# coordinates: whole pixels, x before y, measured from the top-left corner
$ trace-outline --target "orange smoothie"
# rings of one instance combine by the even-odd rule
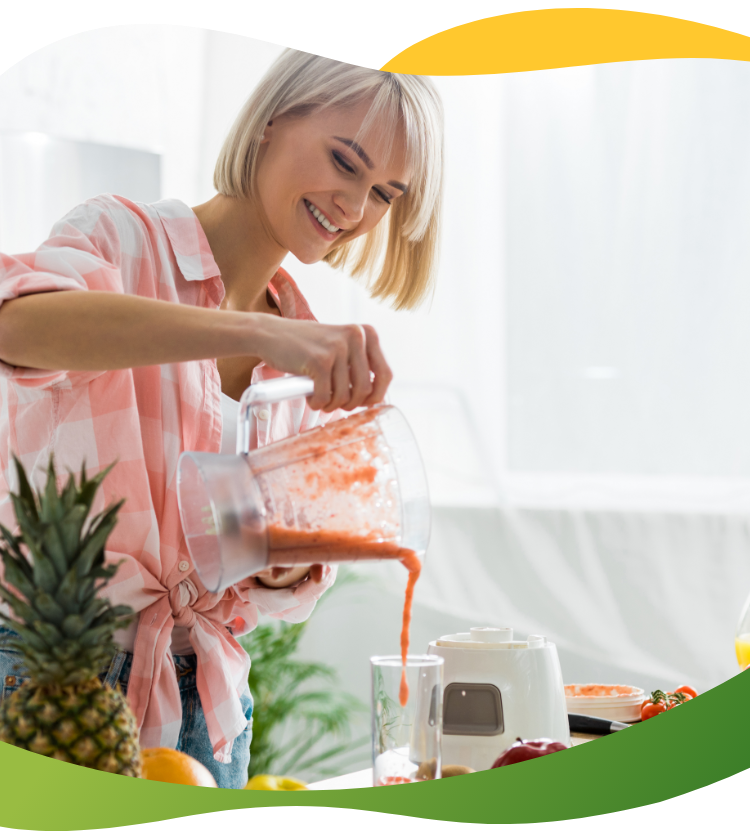
[[[735,647],[737,659],[740,667],[743,671],[750,663],[750,634],[746,633],[736,637],[735,640]]]
[[[409,697],[409,689],[406,674],[406,666],[409,643],[409,636],[414,587],[420,575],[421,569],[421,562],[414,551],[410,551],[400,559],[402,563],[408,571],[409,575],[407,583],[403,615],[401,636],[402,674],[399,695],[399,700],[402,707],[406,705]]]

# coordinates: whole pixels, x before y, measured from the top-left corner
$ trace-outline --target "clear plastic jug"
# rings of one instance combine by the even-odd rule
[[[305,377],[284,377],[250,386],[240,400],[236,456],[187,451],[180,456],[177,477],[178,502],[184,534],[196,570],[208,591],[217,592],[269,567],[368,560],[400,559],[412,551],[422,558],[429,542],[430,506],[425,474],[416,440],[402,414],[394,406],[380,405],[250,452],[251,413],[260,406],[313,394],[313,380]]]

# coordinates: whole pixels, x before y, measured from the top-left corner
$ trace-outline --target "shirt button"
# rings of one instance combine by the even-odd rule
[[[266,409],[260,409],[257,413],[257,417],[262,421],[267,421],[270,417],[270,411]]]
[[[6,686],[11,686],[15,685],[16,680],[16,676],[6,676],[4,681]]]
[[[180,572],[186,572],[190,567],[190,565],[188,561],[184,560],[178,564],[178,568]]]

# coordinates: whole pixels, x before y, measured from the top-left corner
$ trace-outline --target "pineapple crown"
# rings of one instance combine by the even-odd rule
[[[73,685],[91,679],[107,666],[117,650],[112,638],[115,629],[126,624],[133,610],[126,606],[113,606],[99,594],[116,572],[117,566],[104,564],[104,545],[117,521],[117,513],[124,500],[113,504],[86,522],[99,486],[114,465],[109,466],[91,479],[86,478],[85,462],[77,485],[73,472],[59,493],[54,463],[50,458],[45,489],[36,491],[31,487],[21,462],[14,456],[19,482],[18,493],[10,493],[19,529],[18,537],[0,524],[0,554],[5,572],[5,585],[0,581],[0,598],[9,605],[16,617],[0,616],[21,638],[11,646],[22,654],[31,677],[40,685]]]

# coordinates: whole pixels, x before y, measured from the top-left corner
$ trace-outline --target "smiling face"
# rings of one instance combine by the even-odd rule
[[[256,172],[257,192],[275,241],[300,261],[307,264],[319,261],[335,248],[372,230],[407,189],[410,175],[406,162],[405,140],[401,131],[394,137],[387,137],[374,126],[358,144],[354,141],[368,112],[369,101],[350,108],[325,108],[303,117],[280,116],[267,125],[261,145]]]

